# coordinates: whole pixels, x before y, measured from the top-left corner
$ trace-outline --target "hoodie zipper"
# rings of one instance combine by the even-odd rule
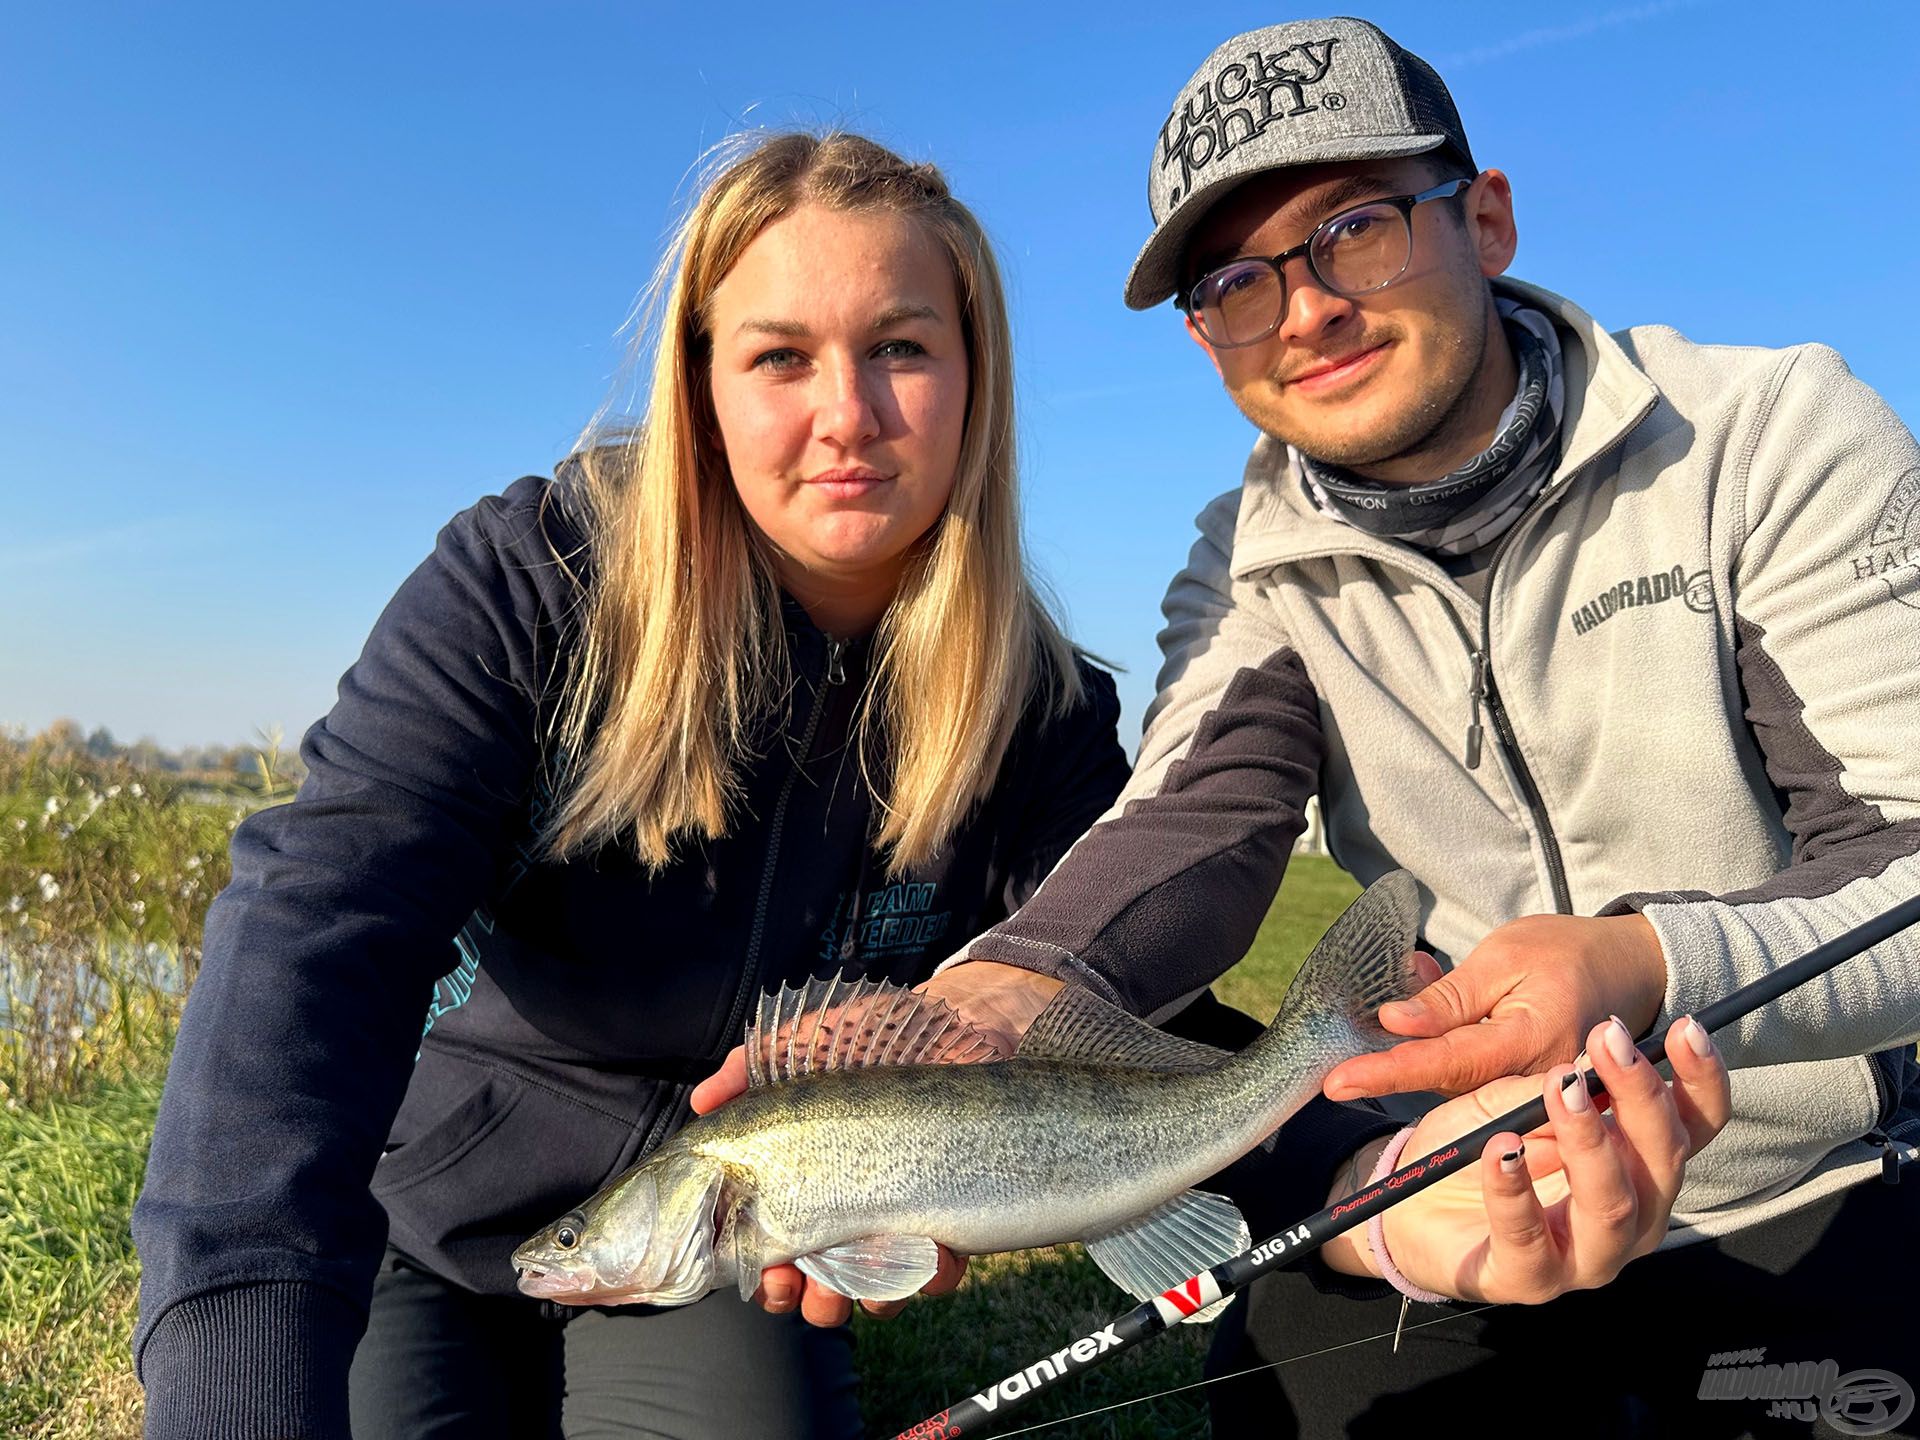
[[[822,681],[816,690],[813,706],[801,736],[794,762],[781,788],[770,823],[765,862],[742,977],[723,1037],[739,1037],[748,1001],[759,989],[762,945],[781,844],[784,822],[792,791],[810,754],[832,688],[845,682],[844,656],[848,643],[829,636]]]

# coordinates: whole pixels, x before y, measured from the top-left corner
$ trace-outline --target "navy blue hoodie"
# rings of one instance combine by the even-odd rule
[[[149,1436],[346,1435],[346,1377],[383,1245],[476,1292],[514,1293],[511,1247],[636,1160],[688,1119],[687,1094],[738,1039],[747,999],[764,987],[838,969],[912,981],[1020,904],[1126,781],[1112,679],[1083,664],[1087,700],[1064,718],[1029,710],[988,797],[933,861],[891,881],[869,843],[874,805],[847,739],[868,668],[864,643],[833,643],[787,601],[791,701],[767,722],[730,835],[684,849],[654,875],[617,847],[560,865],[536,858],[532,845],[553,792],[540,740],[566,667],[580,602],[582,539],[551,481],[528,478],[455,518],[385,610],[329,713],[302,743],[309,776],[295,803],[253,815],[233,837],[233,881],[210,909],[203,962],[176,1045],[133,1230],[144,1266],[135,1359],[147,1388]]]

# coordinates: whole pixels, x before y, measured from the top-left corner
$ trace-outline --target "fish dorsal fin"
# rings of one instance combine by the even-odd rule
[[[872,977],[850,980],[836,976],[764,993],[743,1037],[750,1086],[756,1087],[819,1071],[889,1065],[973,1062],[998,1058],[999,1050],[946,1001]]]
[[[1231,1201],[1208,1192],[1189,1190],[1114,1230],[1085,1240],[1087,1253],[1110,1279],[1141,1301],[1153,1300],[1223,1261],[1248,1249],[1251,1234],[1244,1218]],[[1190,1297],[1196,1309],[1188,1312],[1176,1297],[1168,1297],[1195,1323],[1213,1320],[1228,1301],[1224,1298],[1203,1305],[1201,1293]]]
[[[938,1271],[938,1252],[934,1241],[924,1236],[878,1235],[856,1239],[815,1253],[798,1257],[794,1263],[809,1277],[850,1298],[881,1301],[902,1300],[919,1291]]]
[[[1069,986],[1061,990],[1024,1034],[1017,1053],[1024,1058],[1066,1059],[1172,1073],[1196,1073],[1211,1070],[1228,1057],[1228,1052],[1166,1033],[1097,996],[1083,986]]]

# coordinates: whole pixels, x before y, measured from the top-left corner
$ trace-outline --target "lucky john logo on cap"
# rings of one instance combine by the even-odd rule
[[[1263,134],[1272,125],[1320,109],[1344,109],[1345,96],[1338,91],[1317,89],[1329,74],[1339,37],[1329,36],[1268,53],[1256,48],[1224,64],[1189,90],[1171,113],[1160,135],[1159,165],[1163,175],[1177,167],[1179,180],[1168,188],[1166,206],[1169,213],[1195,188],[1194,176],[1238,146]]]

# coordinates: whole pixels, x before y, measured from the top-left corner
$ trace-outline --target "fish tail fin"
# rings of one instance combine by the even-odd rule
[[[1382,1004],[1407,998],[1425,986],[1412,958],[1417,936],[1419,909],[1417,884],[1405,870],[1395,870],[1375,881],[1340,916],[1317,943],[1293,981],[1268,1032],[1255,1045],[1300,1045],[1307,1035],[1350,1053],[1382,1048],[1395,1040],[1378,1025],[1377,1012]]]

